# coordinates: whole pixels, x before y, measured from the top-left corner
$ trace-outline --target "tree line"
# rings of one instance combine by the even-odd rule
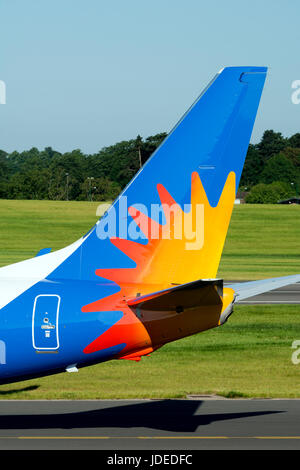
[[[246,159],[240,183],[240,190],[246,191],[246,202],[251,203],[276,203],[280,200],[287,199],[294,196],[299,196],[300,186],[300,133],[295,134],[289,138],[284,138],[280,132],[275,132],[272,130],[267,130],[258,144],[254,145],[250,144],[248,150]]]
[[[41,151],[34,147],[29,150],[21,152],[14,151],[10,153],[0,150],[0,198],[11,199],[85,200],[94,200],[98,201],[113,200],[128,183],[168,134],[161,133],[144,139],[139,136],[131,140],[119,142],[114,145],[102,148],[99,152],[92,154],[85,154],[78,149],[63,154],[49,147]],[[298,195],[300,188],[300,132],[289,138],[283,137],[281,133],[267,130],[258,144],[250,144],[248,150],[239,188],[246,196],[246,202],[253,203],[275,203],[279,200]]]

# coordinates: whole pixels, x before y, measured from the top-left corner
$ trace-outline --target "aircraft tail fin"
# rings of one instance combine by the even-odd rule
[[[78,252],[69,263],[61,266],[54,276],[78,277],[88,280],[111,280],[120,285],[135,285],[134,289],[128,288],[128,294],[135,292],[147,293],[166,288],[172,284],[183,284],[199,279],[216,278],[218,268],[236,194],[267,71],[266,67],[228,67],[220,71],[109,209],[106,214],[85,237]]]

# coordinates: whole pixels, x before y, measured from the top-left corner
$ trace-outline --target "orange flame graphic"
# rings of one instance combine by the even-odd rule
[[[95,272],[99,276],[113,281],[120,286],[121,291],[83,307],[82,312],[108,311],[117,310],[124,313],[123,317],[114,325],[89,345],[83,352],[89,353],[114,346],[121,343],[127,343],[120,356],[142,349],[148,352],[153,351],[151,339],[143,324],[128,306],[125,299],[139,295],[143,295],[170,287],[175,284],[182,284],[199,279],[215,278],[216,276],[235,198],[235,172],[229,173],[219,201],[215,208],[210,205],[198,173],[194,171],[192,175],[190,212],[185,213],[162,185],[156,185],[165,214],[169,212],[166,225],[159,224],[133,207],[129,208],[128,212],[137,225],[148,238],[148,243],[144,245],[137,242],[118,238],[111,238],[111,242],[119,249],[132,259],[136,264],[136,268],[99,269]],[[191,231],[187,233],[181,231],[181,237],[177,237],[178,226],[189,227],[202,230],[202,235],[200,242],[200,247],[196,249],[189,249],[191,245]],[[202,227],[197,227],[197,206],[202,207]]]

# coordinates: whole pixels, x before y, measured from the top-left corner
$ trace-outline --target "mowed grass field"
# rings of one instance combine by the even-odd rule
[[[292,342],[300,339],[300,305],[264,305],[256,306],[236,305],[234,313],[226,324],[221,327],[169,344],[138,363],[123,360],[113,361],[82,369],[78,373],[70,374],[66,373],[9,385],[0,386],[0,399],[74,399],[183,397],[201,394],[217,394],[229,397],[300,397],[300,366],[292,363]],[[235,206],[220,266],[219,275],[226,279],[254,279],[300,273],[300,206],[241,205]],[[60,248],[76,240],[95,223],[97,203],[82,202],[16,201],[0,200],[0,266],[33,256],[43,247]]]

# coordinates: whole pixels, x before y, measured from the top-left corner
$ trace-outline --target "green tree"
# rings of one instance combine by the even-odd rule
[[[261,175],[261,180],[265,183],[271,183],[274,181],[284,181],[290,183],[295,181],[296,175],[296,171],[294,166],[291,162],[283,153],[278,153],[280,154],[275,155],[268,160],[264,167],[264,169]]]
[[[0,178],[3,178],[7,177],[8,168],[7,159],[7,153],[1,150],[0,151]]]
[[[81,191],[80,200],[88,200],[101,201],[114,200],[119,194],[122,188],[118,184],[112,181],[105,177],[102,177],[93,179],[87,178],[81,185]]]
[[[300,148],[300,133],[296,133],[288,139],[288,146],[289,146],[293,148]]]
[[[49,168],[52,176],[51,193],[51,198],[66,199],[75,200],[79,198],[81,191],[81,185],[87,174],[87,157],[78,149],[62,154],[53,154]]]
[[[7,198],[12,199],[48,199],[48,193],[49,171],[48,169],[41,170],[36,168],[25,171],[16,173],[12,176],[7,184]]]
[[[261,173],[263,169],[263,160],[261,155],[257,148],[257,146],[250,144],[248,149],[246,158],[241,178],[240,185],[243,186],[247,186],[251,187],[259,182]]]
[[[300,148],[294,147],[296,148],[291,147],[287,147],[280,153],[283,155],[292,163],[295,168],[300,170]]]
[[[280,132],[277,133],[272,130],[266,130],[264,133],[262,138],[260,142],[257,146],[257,148],[263,160],[266,161],[274,155],[278,154],[282,150],[287,146],[287,141]]]
[[[286,199],[294,195],[294,189],[286,182],[277,181],[269,184],[260,183],[254,186],[246,197],[246,203],[265,204],[276,204],[281,200]]]

